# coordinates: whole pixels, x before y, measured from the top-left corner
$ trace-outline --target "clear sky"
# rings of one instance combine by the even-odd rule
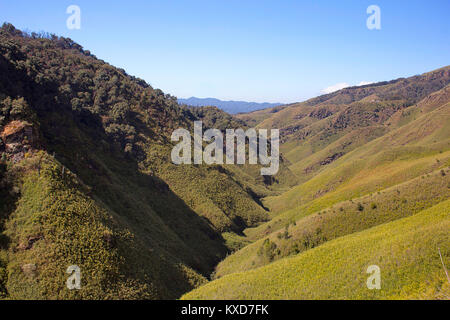
[[[182,1],[160,0],[96,1],[72,0],[8,1],[0,0],[0,22],[9,21],[21,30],[46,31],[71,38],[100,58],[145,80],[153,86],[178,97],[211,97],[227,100],[242,100],[262,102],[296,102],[318,95],[327,87],[338,88],[343,83],[350,85],[387,80],[419,74],[450,64],[450,0],[369,0],[308,0],[284,1],[222,0]],[[81,30],[70,30],[66,27],[67,7],[74,4],[81,8]],[[368,5],[377,4],[381,10],[381,30],[369,30],[366,25]]]

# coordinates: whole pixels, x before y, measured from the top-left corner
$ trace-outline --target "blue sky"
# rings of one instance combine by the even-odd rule
[[[60,0],[22,1],[0,0],[0,22],[9,21],[19,28],[34,31],[46,31],[71,38],[93,53],[99,58],[124,69],[130,74],[143,78],[153,86],[178,97],[213,97],[226,100],[266,101],[283,103],[301,101],[320,94],[325,88],[342,83],[350,85],[387,80],[419,74],[450,64],[450,1],[381,0],[329,1],[321,0],[295,1],[209,0],[195,1],[148,0],[108,1]],[[367,7],[374,4],[381,8],[381,30],[370,30],[366,27]],[[66,8],[73,3],[81,8],[81,30],[68,30]]]

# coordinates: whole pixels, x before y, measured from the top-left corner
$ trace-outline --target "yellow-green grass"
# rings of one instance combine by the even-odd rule
[[[274,231],[284,227],[287,222],[294,221],[343,201],[349,200],[382,190],[403,182],[448,166],[450,159],[450,151],[449,151],[418,159],[387,162],[373,168],[363,168],[369,164],[363,160],[347,163],[341,166],[338,171],[328,170],[305,183],[280,196],[266,198],[264,202],[266,206],[280,210],[286,209],[281,213],[272,212],[273,219],[265,224],[254,228],[249,228],[245,232],[250,239],[257,239],[264,235],[268,226]]]
[[[313,107],[305,105],[304,103],[297,103],[299,104],[294,104],[288,107],[284,108],[278,112],[272,114],[271,117],[265,119],[256,126],[259,128],[285,128],[298,122],[297,118],[301,118],[308,115],[313,109]]]
[[[450,128],[448,124],[450,120],[450,115],[448,106],[443,106],[410,123],[362,146],[350,152],[329,165],[326,169],[307,182],[296,187],[278,197],[268,197],[264,204],[276,213],[293,208],[311,200],[311,196],[315,198],[336,188],[340,184],[355,178],[359,180],[360,176],[372,179],[371,174],[381,175],[385,174],[385,167],[392,165],[396,168],[398,162],[407,168],[416,164],[420,167],[421,158],[431,160],[433,156],[441,162],[441,157],[450,147]],[[415,174],[420,175],[421,171],[418,167]],[[402,182],[397,180],[392,182]]]
[[[231,273],[244,271],[265,265],[275,260],[313,248],[335,238],[370,228],[377,225],[415,214],[440,202],[450,198],[450,169],[445,170],[439,170],[431,174],[422,176],[378,192],[348,201],[340,202],[326,209],[296,220],[294,218],[283,225],[279,221],[271,225],[267,223],[265,231],[266,236],[224,259],[216,268],[215,276],[220,277]],[[260,252],[267,238],[275,245],[269,252]]]
[[[327,118],[321,119],[316,119],[307,125],[301,125],[302,131],[308,132],[308,136],[301,138],[297,138],[297,131],[287,135],[288,136],[285,143],[283,143],[280,149],[291,163],[295,163],[310,156],[326,147],[327,145],[336,141],[346,134],[349,130],[347,132],[334,130],[328,131],[325,129],[329,129],[336,117],[336,114]]]
[[[251,243],[246,237],[238,235],[232,232],[224,232],[226,233],[222,233],[222,236],[225,241],[226,246],[233,252],[237,251],[245,247]]]
[[[288,153],[286,155],[290,161],[295,163],[289,167],[296,175],[300,177],[300,181],[304,182],[316,175],[321,171],[327,168],[326,165],[335,161],[340,157],[353,150],[382,135],[386,132],[385,128],[381,126],[369,126],[371,127],[358,128],[347,133],[335,141],[328,144],[320,150],[314,150],[311,155],[306,157],[302,154],[298,155],[298,148],[293,149]],[[294,162],[289,156],[299,159]]]
[[[370,102],[363,103],[355,102],[349,105],[338,106],[328,105],[323,106],[321,105],[314,107],[316,113],[322,112],[323,119],[314,118],[312,124],[304,121],[310,117],[303,118],[296,122],[296,127],[300,126],[300,135],[295,131],[289,134],[285,140],[290,141],[295,141],[295,144],[281,147],[288,159],[293,163],[299,162],[339,141],[336,147],[340,146],[342,149],[338,152],[345,153],[355,148],[360,145],[380,136],[384,133],[388,131],[388,127],[382,123],[388,119],[390,113],[395,106],[404,104],[404,101],[385,101],[376,103]],[[303,173],[307,167],[299,166],[297,169],[294,165],[292,168],[297,174]],[[311,171],[309,167],[307,172]]]
[[[265,205],[272,209],[272,220],[260,226],[245,230],[246,235],[252,240],[263,239],[226,258],[217,268],[217,276],[239,271],[251,269],[268,263],[267,259],[257,255],[258,249],[262,246],[263,240],[269,236],[271,240],[277,242],[277,237],[286,225],[304,218],[316,213],[328,208],[327,213],[346,205],[341,202],[353,199],[353,203],[348,202],[348,206],[356,208],[358,202],[362,202],[367,210],[372,203],[371,199],[375,196],[378,208],[385,208],[390,206],[389,210],[370,223],[354,221],[349,225],[342,225],[339,232],[334,232],[334,227],[343,221],[336,220],[328,226],[323,223],[320,229],[329,229],[326,235],[313,233],[311,241],[314,245],[354,231],[361,230],[390,219],[397,219],[442,200],[442,196],[446,196],[447,186],[445,182],[442,189],[429,184],[431,178],[419,176],[435,171],[431,179],[440,179],[440,170],[448,167],[450,163],[449,139],[450,135],[448,123],[448,107],[444,105],[400,128],[351,152],[330,165],[312,179],[279,196],[264,199]],[[280,257],[295,252],[294,241],[284,241],[287,243],[279,244]],[[407,200],[407,204],[400,204],[398,210],[391,210],[398,202]],[[420,190],[429,195],[420,201]],[[383,191],[380,197],[376,196],[377,192],[390,187],[392,189]],[[410,212],[401,212],[409,207]],[[321,219],[334,215],[327,214]],[[296,229],[301,230],[301,222]],[[396,196],[397,189],[402,193]],[[395,195],[389,200],[389,194]],[[421,184],[428,184],[427,189]],[[448,179],[448,175],[440,180]],[[386,203],[379,204],[385,199]],[[308,219],[315,219],[316,215]],[[295,229],[289,232],[295,233]]]
[[[279,107],[275,107],[266,109],[258,110],[247,113],[239,113],[232,116],[236,118],[243,121],[249,125],[247,126],[254,127],[258,125],[258,124],[266,119],[271,117],[273,114],[282,110],[288,106],[277,106]]]
[[[286,258],[261,268],[245,272],[231,274],[207,284],[183,296],[182,299],[350,299],[448,299],[450,292],[450,285],[447,280],[439,256],[438,247],[442,253],[444,264],[448,266],[450,262],[450,237],[448,231],[450,227],[450,199],[418,214],[333,240],[323,245],[290,258]],[[381,290],[368,290],[366,283],[368,277],[367,268],[372,265],[378,265],[381,271]]]
[[[4,234],[9,238],[8,249],[0,251],[0,257],[6,264],[3,268],[2,281],[5,287],[6,298],[11,299],[151,299],[174,298],[207,280],[182,260],[191,255],[187,246],[182,249],[183,242],[177,240],[172,231],[155,215],[145,212],[149,225],[155,225],[151,240],[145,239],[124,215],[116,213],[99,199],[88,195],[92,192],[71,172],[48,155],[40,152],[40,156],[27,159],[16,165],[16,169],[24,173],[20,187],[20,198],[15,209],[6,220]],[[68,290],[66,286],[67,275],[66,270],[71,265],[80,266],[82,274],[82,288],[78,290]],[[158,242],[157,228],[164,234],[166,243]],[[178,243],[179,252],[175,258],[173,252],[174,241]],[[40,172],[35,170],[40,162]],[[149,226],[139,224],[148,230]]]
[[[342,155],[360,145],[373,139],[390,130],[394,130],[415,120],[420,120],[412,125],[385,137],[392,140],[396,145],[403,145],[423,135],[427,136],[428,141],[422,139],[421,143],[427,144],[436,140],[436,135],[429,133],[434,130],[441,131],[440,138],[447,139],[449,134],[448,126],[441,126],[448,121],[449,111],[448,99],[450,88],[448,86],[426,97],[416,105],[396,111],[390,119],[384,120],[384,124],[376,122],[368,126],[358,122],[343,129],[333,128],[333,124],[341,112],[314,122],[307,126],[301,125],[303,131],[309,134],[300,138],[296,137],[296,132],[290,134],[281,147],[282,152],[293,165],[289,168],[300,178],[300,182],[305,182],[320,170],[327,167],[323,165],[318,165],[329,157],[337,154]],[[364,103],[356,102],[350,105],[343,114],[349,113],[353,115],[352,123],[355,122],[355,118],[362,117],[365,112],[372,113],[375,119],[379,116],[379,112],[385,107],[389,109],[396,105],[403,105],[404,101],[379,101],[378,98],[374,98],[375,103],[368,101]],[[296,113],[290,109],[310,109],[302,104],[284,109],[281,113]],[[335,106],[320,106],[314,108],[325,108],[329,111],[337,111]],[[302,118],[295,123],[299,125],[306,118]],[[421,116],[440,108],[426,117]],[[366,122],[367,118],[362,118],[361,122]],[[280,113],[274,116],[279,117]]]

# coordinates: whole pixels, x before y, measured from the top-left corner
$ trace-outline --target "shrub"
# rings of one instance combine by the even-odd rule
[[[261,256],[268,260],[270,262],[274,260],[277,250],[277,245],[269,239],[266,239],[263,243],[262,245],[257,252],[258,256]]]

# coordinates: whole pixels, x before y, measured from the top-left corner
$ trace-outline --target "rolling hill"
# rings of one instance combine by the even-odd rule
[[[450,291],[450,284],[446,281],[439,256],[438,248],[448,253],[450,243],[448,238],[450,201],[448,200],[418,214],[328,242],[323,245],[295,256],[278,261],[264,267],[242,273],[234,273],[212,282],[183,296],[184,299],[345,299],[448,299]],[[381,278],[381,290],[369,290],[366,285],[367,277],[367,268],[372,265],[379,265]]]
[[[329,273],[343,275],[347,272],[331,262],[311,255],[322,248],[330,248],[328,254],[341,259],[353,269],[352,259],[359,263],[359,258],[349,251],[341,252],[346,245],[345,239],[360,237],[363,244],[363,235],[386,226],[401,226],[403,222],[431,208],[441,215],[444,224],[450,220],[448,213],[450,158],[450,67],[445,67],[419,76],[346,89],[297,104],[237,115],[238,119],[261,128],[280,128],[282,143],[281,149],[290,164],[289,168],[298,178],[298,184],[282,194],[264,198],[263,203],[270,211],[271,221],[244,231],[249,244],[226,258],[216,268],[213,282],[185,296],[187,298],[294,299],[336,298],[340,299],[375,298],[448,298],[448,287],[442,292],[421,284],[406,295],[401,292],[403,285],[405,289],[410,285],[401,279],[395,284],[400,291],[372,296],[361,281],[359,288],[344,285],[343,279],[332,278],[340,284],[322,288],[319,280],[323,271],[322,265],[337,268]],[[300,261],[307,264],[307,273],[294,277],[291,272],[304,269],[305,265],[299,266],[293,261]],[[396,259],[400,253],[385,249],[385,259]],[[445,274],[441,266],[439,287],[446,283]],[[449,264],[448,250],[443,251],[444,263]],[[394,238],[398,231],[392,229],[385,236]],[[436,259],[437,247],[432,256],[419,259]],[[303,285],[296,289],[292,277]],[[359,253],[364,249],[355,246],[352,250]],[[448,242],[449,238],[442,235],[441,241]],[[331,249],[331,243],[341,243]],[[411,260],[420,253],[412,253]],[[332,287],[339,293],[331,293]]]

